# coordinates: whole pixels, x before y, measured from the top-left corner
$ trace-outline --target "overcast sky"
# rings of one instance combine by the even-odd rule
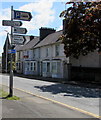
[[[0,2],[0,11],[1,9],[0,16],[0,24],[1,22],[0,27],[0,57],[1,55],[3,46],[6,38],[7,32],[5,32],[5,30],[9,32],[10,34],[10,27],[4,26],[2,26],[2,20],[10,20],[11,14],[11,6],[13,6],[13,9],[16,10],[31,12],[31,13],[33,17],[30,22],[28,21],[22,21],[23,25],[21,27],[27,28],[27,32],[28,31],[26,35],[33,35],[38,36],[39,34],[39,28],[44,27],[48,27],[56,29],[57,31],[62,29],[62,20],[63,19],[59,18],[59,14],[64,10],[65,10],[65,8],[69,6],[65,5],[65,3],[69,0],[49,0],[51,1],[47,0],[2,0],[2,2]]]

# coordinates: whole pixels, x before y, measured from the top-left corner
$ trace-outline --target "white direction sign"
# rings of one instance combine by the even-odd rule
[[[13,35],[13,41],[12,39],[13,43],[11,44],[16,44],[23,45],[24,44],[26,40],[24,36],[20,35]]]
[[[7,20],[3,20],[2,23],[3,26],[21,26],[22,24],[22,22],[20,21],[15,21]]]
[[[14,27],[13,30],[14,33],[25,34],[27,33],[27,29],[26,28]]]
[[[32,18],[32,16],[30,12],[21,11],[13,10],[13,18],[19,20],[30,21]]]

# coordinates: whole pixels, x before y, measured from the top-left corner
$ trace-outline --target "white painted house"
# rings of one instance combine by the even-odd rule
[[[39,37],[35,37],[35,38],[24,45],[22,46],[16,47],[17,51],[16,58],[16,65],[17,65],[16,69],[18,73],[21,73],[29,75],[37,75],[45,77],[59,78],[63,78],[67,77],[67,75],[65,63],[69,63],[69,59],[68,59],[65,57],[63,48],[64,46],[59,39],[62,34],[62,30],[60,31],[56,31],[52,30],[48,35],[45,35],[40,41]],[[46,32],[44,28],[41,29],[45,31],[42,33],[46,33],[47,29],[46,28]]]
[[[34,57],[39,65],[38,66],[39,72],[38,74],[44,77],[60,78],[64,78],[64,77],[66,73],[66,70],[64,73],[65,64],[64,64],[65,62],[69,63],[69,60],[65,57],[63,49],[64,45],[61,43],[61,39],[60,41],[59,38],[62,34],[62,30],[60,31],[58,31],[51,34],[46,37],[38,44],[33,48],[36,53],[35,54],[39,55]]]
[[[101,68],[101,55],[96,52],[96,51],[91,53],[86,56],[80,56],[79,60],[72,57],[70,57],[66,58],[64,52],[64,45],[63,45],[61,40],[59,39],[63,32],[62,30],[58,31],[52,30],[54,29],[45,28],[41,28],[40,31],[40,35],[39,37],[35,37],[24,45],[22,46],[18,46],[18,49],[16,46],[17,51],[16,58],[16,66],[17,64],[16,70],[18,73],[22,73],[28,75],[35,75],[39,76],[57,78],[61,78],[68,79],[70,76],[70,70],[71,72],[70,66],[70,62],[71,64],[71,66],[82,67],[86,67]]]

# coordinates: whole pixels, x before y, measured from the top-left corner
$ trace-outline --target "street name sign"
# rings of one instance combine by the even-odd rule
[[[13,30],[14,33],[25,34],[27,33],[27,29],[26,28],[14,27]]]
[[[21,26],[22,24],[22,22],[20,21],[16,21],[6,20],[2,20],[2,25],[5,26]]]
[[[8,50],[8,53],[12,53],[15,54],[16,52],[16,50],[15,49],[12,49]]]
[[[30,12],[21,11],[13,10],[13,19],[22,20],[26,21],[30,21],[32,18],[32,16]]]
[[[26,40],[24,36],[20,35],[13,35],[12,45],[13,44],[23,45],[24,44]]]

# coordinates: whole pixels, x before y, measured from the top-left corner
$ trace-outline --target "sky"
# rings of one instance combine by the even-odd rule
[[[0,3],[0,34],[0,56],[2,55],[3,47],[7,34],[8,31],[10,35],[10,31],[11,27],[9,26],[2,26],[2,20],[10,20],[11,18],[11,6],[13,6],[13,10],[17,10],[30,12],[32,15],[32,17],[31,21],[22,21],[23,25],[20,27],[23,27],[27,29],[27,31],[28,31],[26,35],[30,35],[37,36],[39,35],[39,28],[44,27],[53,28],[57,30],[57,31],[62,29],[62,18],[59,17],[60,13],[64,10],[65,10],[67,6],[64,4],[68,1],[66,0],[2,0]]]

